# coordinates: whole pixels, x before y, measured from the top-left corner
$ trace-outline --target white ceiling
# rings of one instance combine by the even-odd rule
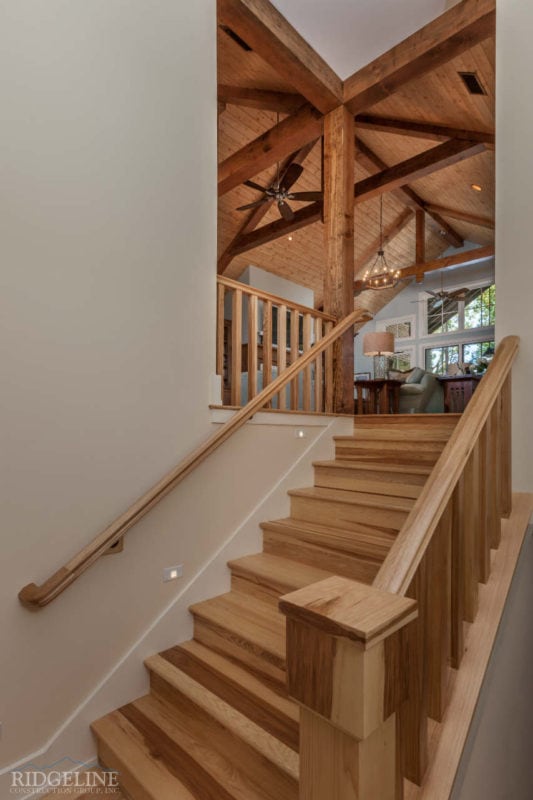
[[[455,4],[458,0],[272,0],[273,4],[336,72],[343,79],[381,54],[442,13],[448,7]]]

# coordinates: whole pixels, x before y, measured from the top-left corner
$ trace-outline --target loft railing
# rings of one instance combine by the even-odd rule
[[[429,761],[428,718],[441,722],[447,703],[448,665],[459,669],[464,652],[463,621],[474,622],[478,606],[478,584],[487,582],[491,566],[490,551],[500,545],[501,519],[511,514],[511,369],[519,347],[519,338],[512,336],[503,339],[487,372],[451,436],[371,586],[340,578],[331,578],[283,597],[279,606],[287,616],[287,668],[289,693],[301,703],[300,796],[346,800],[402,800],[404,777],[421,786]]]
[[[39,586],[31,582],[20,591],[19,598],[23,605],[35,609],[45,606],[60,594],[113,546],[122,540],[128,530],[153,508],[189,474],[224,442],[246,423],[255,413],[263,408],[293,381],[314,362],[324,354],[329,353],[336,340],[353,327],[358,329],[371,318],[367,312],[353,311],[320,339],[318,339],[240,410],[200,447],[188,456],[84,548]]]
[[[270,384],[288,365],[292,364],[330,332],[336,322],[334,317],[244,284],[219,276],[217,280],[217,372],[222,378],[224,405],[242,406]],[[329,349],[317,356],[300,375],[269,401],[269,405],[280,410],[333,411],[333,352]]]

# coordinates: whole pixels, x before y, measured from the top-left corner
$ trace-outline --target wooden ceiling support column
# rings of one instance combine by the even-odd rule
[[[419,208],[416,212],[416,238],[415,257],[416,263],[421,263],[425,262],[426,242],[425,215],[425,211]]]
[[[261,110],[274,111],[282,113],[291,114],[307,102],[302,95],[292,93],[264,90],[219,84],[218,87],[218,101],[227,104],[231,104],[253,108]]]
[[[340,320],[353,310],[354,254],[354,196],[355,140],[353,115],[342,105],[328,114],[324,121],[324,229],[326,258],[324,288],[324,311]],[[340,413],[353,413],[354,405],[353,375],[354,369],[354,332],[350,330],[336,342],[334,353],[333,379],[329,388],[332,393],[330,400],[333,410]]]
[[[343,85],[340,78],[268,0],[218,0],[217,4],[218,24],[227,26],[236,33],[265,61],[272,67],[315,107],[324,114],[339,106],[343,97]]]
[[[486,246],[480,247],[450,256],[437,259],[423,263],[417,263],[400,271],[400,280],[412,278],[416,278],[417,282],[421,282],[425,274],[438,270],[452,267],[488,259],[494,256],[496,247],[492,244]],[[363,281],[356,281],[354,284],[354,293],[359,293],[364,290]]]
[[[452,246],[461,248],[464,244],[464,240],[456,230],[437,213],[430,211],[425,201],[412,189],[408,186],[403,186],[393,191],[393,195],[410,208],[415,209],[425,209],[427,214],[438,227],[439,231],[443,237]],[[388,165],[361,140],[356,136],[356,159],[372,174],[387,169]]]
[[[352,114],[358,114],[398,91],[403,85],[432,71],[494,34],[496,13],[496,0],[463,0],[456,5],[354,74],[344,82],[344,101]]]
[[[394,119],[367,114],[356,115],[356,129],[369,130],[400,135],[428,140],[443,141],[450,139],[460,139],[484,143],[487,149],[493,149],[495,144],[495,133],[475,131],[416,121]]]
[[[307,103],[301,109],[243,147],[220,163],[218,167],[218,193],[220,197],[245,181],[253,177],[285,157],[290,153],[295,151],[321,136],[323,125],[323,115]]]
[[[256,229],[260,222],[266,215],[272,206],[274,200],[269,201],[251,210],[238,232],[218,260],[217,265],[217,274],[222,275],[235,256],[235,249],[239,244],[244,235],[251,232]],[[316,144],[316,140],[309,143],[285,160],[280,170],[280,180],[283,181],[289,167],[295,163],[302,165]]]
[[[485,147],[483,143],[460,140],[450,140],[382,171],[359,182],[355,185],[355,195],[357,204],[371,198],[427,176],[435,172],[460,162],[484,151]]]

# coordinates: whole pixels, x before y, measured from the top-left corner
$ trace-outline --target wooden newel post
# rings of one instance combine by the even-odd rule
[[[417,602],[339,577],[333,577],[281,597],[280,608],[287,616],[287,670],[289,694],[301,704],[300,735],[300,800],[402,800],[402,784],[397,756],[395,711],[407,696],[407,660],[403,656],[405,641],[405,626],[417,617]]]

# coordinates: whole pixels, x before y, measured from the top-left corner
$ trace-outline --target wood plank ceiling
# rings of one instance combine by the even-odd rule
[[[389,97],[366,110],[359,126],[356,117],[356,136],[360,144],[356,150],[355,183],[380,171],[379,162],[391,167],[436,146],[445,139],[434,136],[384,131],[368,124],[368,116],[427,123],[490,134],[494,134],[495,54],[494,38],[489,38],[424,76],[409,82]],[[409,183],[410,188],[455,231],[455,237],[486,246],[494,242],[494,149],[490,144],[484,151]],[[317,221],[291,233],[237,255],[223,268],[226,276],[237,279],[250,263],[314,290],[317,307],[322,303],[325,256],[322,221]],[[290,93],[296,93],[287,76],[281,76],[252,50],[246,50],[219,27],[218,34],[218,85]],[[228,101],[219,105],[219,163],[273,127],[288,115],[276,111],[244,106]],[[405,193],[398,189],[384,193],[384,228],[396,234],[386,246],[387,261],[394,268],[408,267],[415,263],[416,228],[414,211],[407,209]],[[360,276],[375,257],[379,235],[380,197],[373,197],[355,205],[355,246],[356,272]],[[218,224],[219,258],[239,232],[249,213],[235,210],[240,206],[257,200],[260,196],[256,190],[240,185],[219,197]],[[304,171],[292,191],[314,191],[322,188],[321,143],[319,139],[304,162]],[[443,226],[426,214],[426,260],[436,259],[451,245],[443,235]],[[355,302],[375,313],[397,293],[397,289],[378,292],[364,292]],[[470,95],[459,73],[475,73],[486,94]],[[275,165],[254,176],[254,181],[268,187],[277,175]],[[258,227],[277,221],[280,215],[274,203],[259,223]],[[290,202],[295,211],[305,208],[302,203]],[[472,184],[482,186],[482,192],[472,190]]]

